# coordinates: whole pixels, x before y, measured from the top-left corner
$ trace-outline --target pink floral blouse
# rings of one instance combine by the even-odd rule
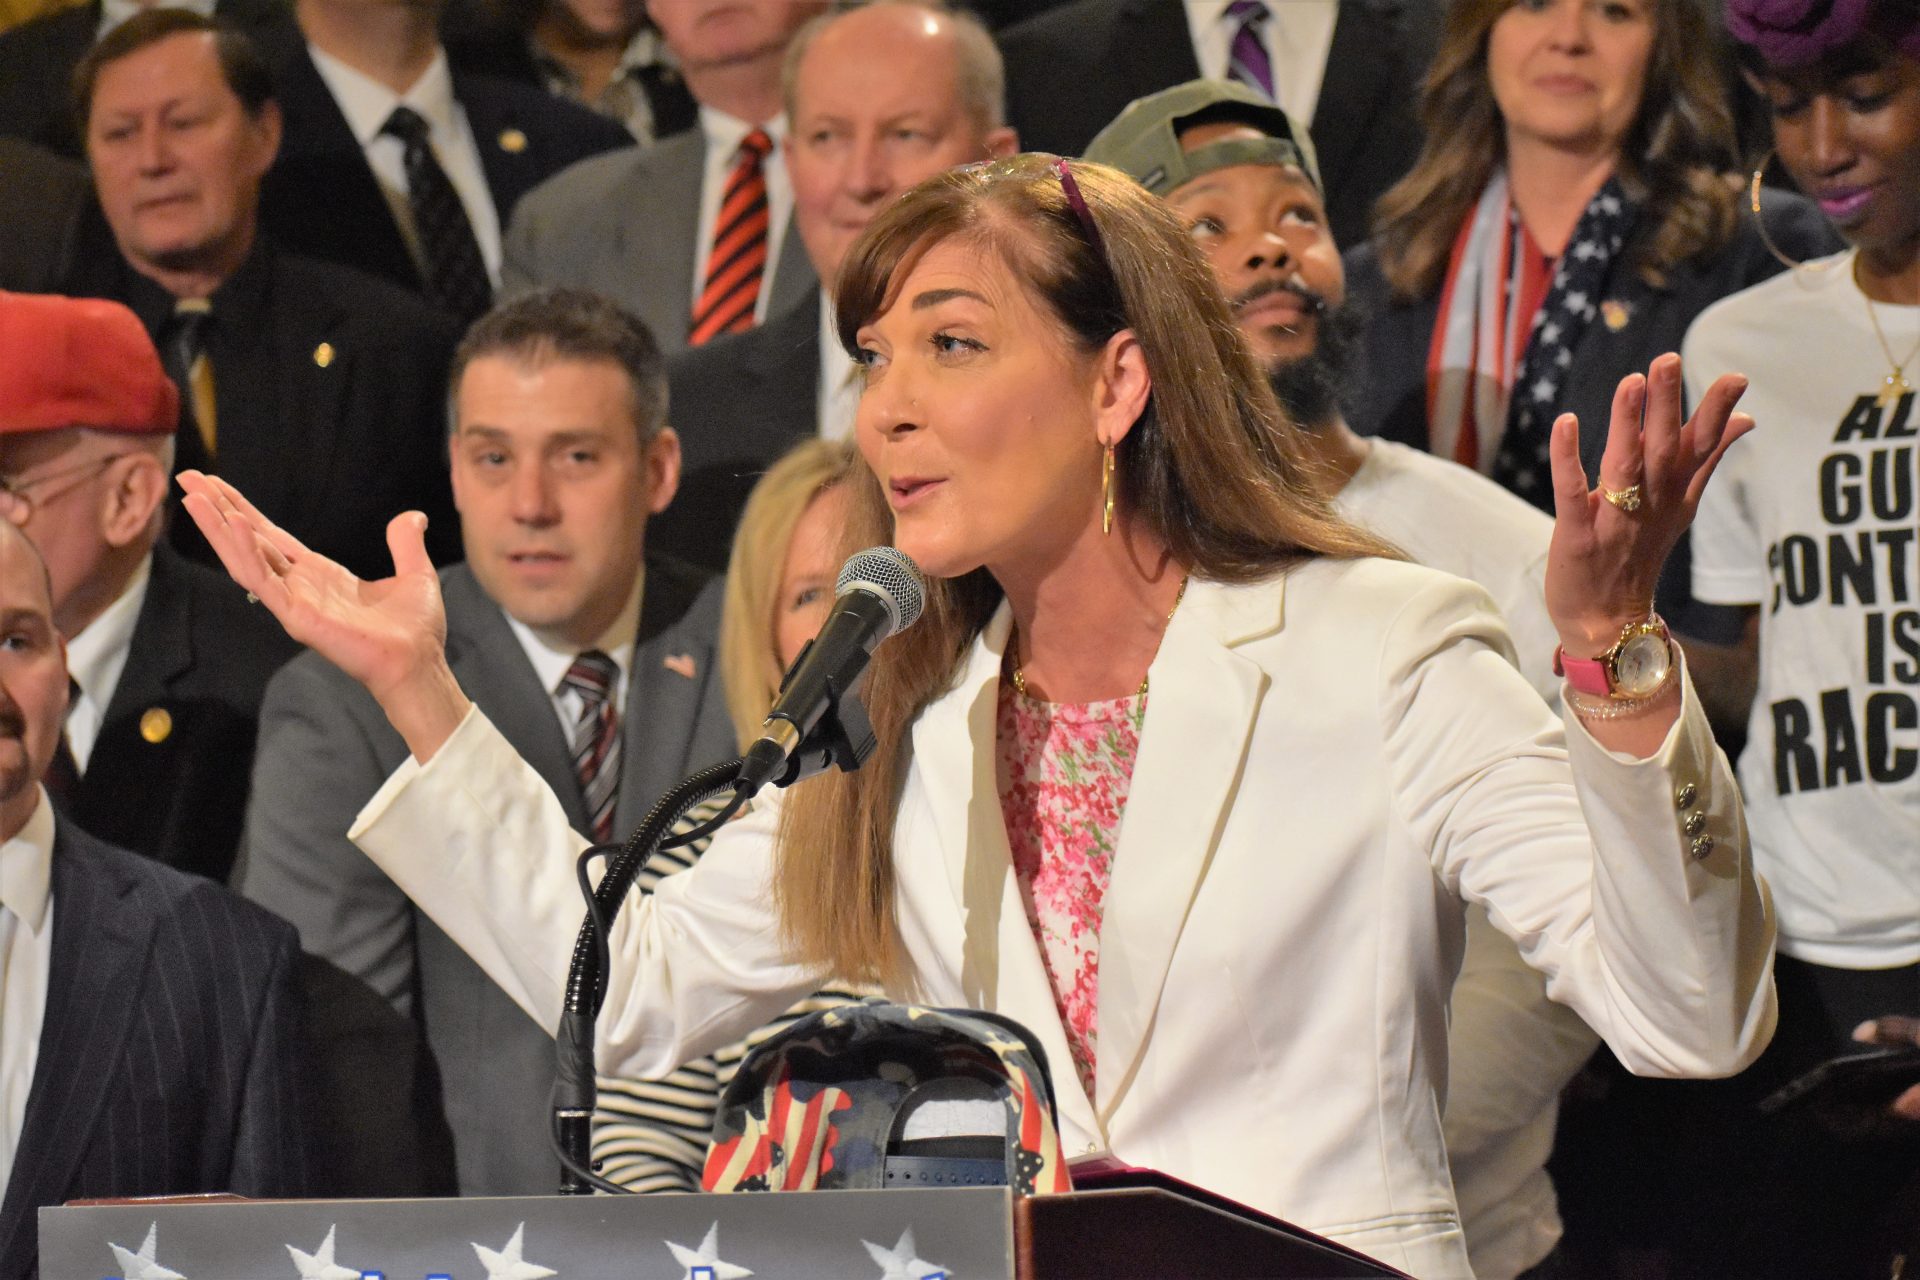
[[[1099,938],[1104,903],[1145,712],[1146,694],[1089,704],[1046,703],[1020,694],[1008,683],[1002,683],[997,726],[998,789],[1013,862],[1028,917],[1049,976],[1077,1074],[1089,1097],[1093,1095],[1096,1057]]]

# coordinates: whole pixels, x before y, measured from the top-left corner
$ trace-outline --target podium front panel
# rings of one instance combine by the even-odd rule
[[[1005,1187],[766,1194],[492,1198],[425,1200],[111,1204],[41,1209],[41,1280],[298,1280],[309,1275],[334,1280],[488,1280],[550,1275],[567,1280],[735,1280],[749,1274],[764,1280],[978,1280],[1014,1274],[1010,1191]]]

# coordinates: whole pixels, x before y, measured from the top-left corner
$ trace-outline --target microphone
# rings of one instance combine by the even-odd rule
[[[922,579],[909,557],[891,546],[862,550],[846,562],[837,578],[835,604],[824,625],[791,666],[758,738],[747,750],[735,788],[749,797],[771,780],[785,787],[805,774],[788,767],[790,760],[827,716],[841,716],[843,701],[854,701],[854,689],[878,643],[915,623],[925,605]],[[856,725],[867,738],[866,752],[853,748],[854,762],[849,766],[837,751],[833,758],[844,767],[855,767],[871,748],[871,732],[863,709],[846,717],[841,736]]]

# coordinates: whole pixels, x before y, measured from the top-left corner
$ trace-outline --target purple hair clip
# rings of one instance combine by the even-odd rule
[[[1072,173],[1068,159],[1063,156],[1055,159],[1053,166],[1060,180],[1065,197],[1095,252],[1104,260],[1104,248],[1096,223]]]

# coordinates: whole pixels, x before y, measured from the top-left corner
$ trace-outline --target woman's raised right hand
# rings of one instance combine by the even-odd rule
[[[291,637],[314,650],[368,688],[418,759],[427,760],[464,717],[469,706],[445,662],[446,621],[436,573],[424,548],[425,516],[417,512],[402,513],[388,524],[387,541],[395,565],[394,577],[370,582],[358,578],[337,563],[313,551],[263,516],[238,490],[220,478],[189,470],[177,477],[186,495],[185,507],[235,581],[272,612]]]

